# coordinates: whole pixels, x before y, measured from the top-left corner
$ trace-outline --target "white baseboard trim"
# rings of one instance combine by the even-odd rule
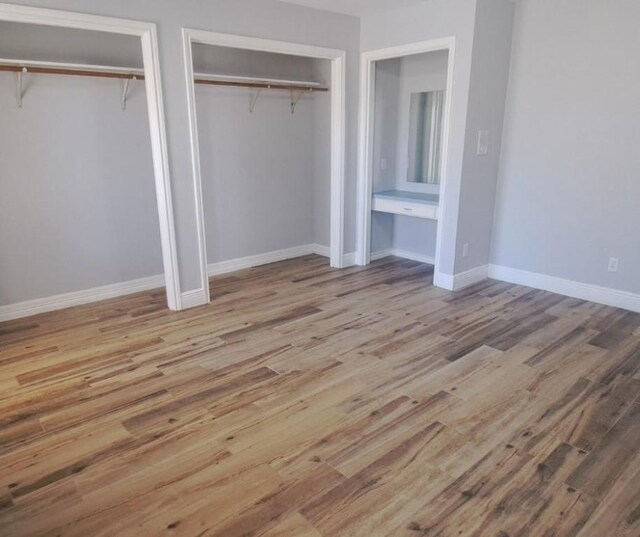
[[[181,294],[181,302],[182,310],[188,309],[204,305],[209,303],[209,298],[206,293],[204,289],[196,289],[194,290],[188,291]]]
[[[350,253],[344,254],[343,259],[343,267],[351,267],[356,265],[356,255],[355,251]]]
[[[453,275],[443,273],[436,270],[434,273],[433,281],[433,285],[436,287],[451,291],[453,291],[454,284],[454,280]]]
[[[308,244],[299,246],[265,253],[208,264],[207,271],[209,277],[226,274],[246,269],[312,254],[316,254],[325,257],[329,257],[330,251],[328,246],[316,244]],[[182,294],[181,298],[183,310],[200,306],[209,303],[209,298],[205,290],[201,289],[195,289]]]
[[[309,254],[315,254],[324,257],[329,258],[330,256],[330,248],[331,247],[318,244],[312,244],[308,245],[309,249],[310,249]]]
[[[488,265],[483,265],[458,274],[453,275],[437,272],[434,276],[434,285],[441,288],[452,291],[457,291],[482,281],[488,278]]]
[[[531,272],[498,265],[489,265],[489,277],[498,280],[552,292],[570,297],[620,308],[640,313],[640,295],[610,288],[589,284],[574,281],[538,273]]]
[[[435,260],[433,257],[405,250],[390,248],[391,249],[382,250],[371,253],[370,258],[372,261],[386,257],[393,256],[428,264],[435,265]]]
[[[312,254],[316,254],[325,257],[330,257],[330,250],[328,246],[316,244],[308,244],[295,247],[219,262],[208,264],[207,271],[209,277],[231,273],[237,271],[285,260]],[[181,300],[183,310],[201,306],[209,303],[209,297],[204,289],[196,289],[182,293]]]
[[[245,269],[312,254],[320,255],[325,257],[329,257],[329,248],[318,244],[308,244],[295,247],[229,260],[213,263],[208,265],[208,275],[212,276],[225,274]]]
[[[90,303],[153,289],[164,287],[166,282],[163,274],[149,277],[78,291],[2,306],[0,306],[0,322],[16,319]]]
[[[483,265],[454,275],[453,288],[454,291],[462,289],[487,279],[489,270],[488,265]]]

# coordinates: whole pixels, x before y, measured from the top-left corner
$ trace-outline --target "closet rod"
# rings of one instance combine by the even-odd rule
[[[225,86],[236,87],[243,87],[255,89],[273,89],[280,90],[303,91],[317,91],[326,92],[330,89],[326,87],[312,85],[284,84],[261,82],[240,82],[216,80],[202,79],[195,78],[194,81],[196,84]]]
[[[50,74],[59,75],[82,76],[88,77],[111,78],[126,80],[144,80],[144,75],[128,72],[123,72],[102,70],[58,68],[52,67],[44,67],[9,65],[0,65],[0,71],[7,72],[24,72],[32,74]]]
[[[77,76],[83,76],[122,79],[120,80],[144,79],[144,70],[137,68],[129,68],[101,65],[38,61],[21,60],[0,58],[0,71],[21,73],[20,72],[43,74],[55,74]]]
[[[47,62],[35,62],[0,59],[0,72],[64,75],[106,78],[112,78],[124,80],[144,80],[144,70],[135,68],[130,69],[93,65]],[[244,87],[254,89],[268,89],[292,91],[326,92],[330,89],[317,83],[297,81],[287,81],[256,79],[240,77],[230,77],[226,80],[209,77],[216,76],[197,72],[194,76],[194,83],[204,85],[214,85],[232,87]]]

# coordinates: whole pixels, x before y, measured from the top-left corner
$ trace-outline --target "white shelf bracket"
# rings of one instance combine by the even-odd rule
[[[297,94],[292,90],[291,91],[291,114],[294,114],[296,109],[297,105],[302,98],[303,96],[304,90],[299,91]],[[312,91],[311,89],[308,91]]]
[[[121,98],[121,102],[122,110],[126,110],[126,106],[128,94],[129,87],[132,80],[134,81],[138,80],[136,76],[133,76],[132,79],[128,79],[128,78],[123,80],[123,86]]]
[[[24,67],[16,73],[16,96],[18,107],[22,108],[23,104],[24,91],[23,90],[23,74],[26,74],[28,71],[26,67]]]
[[[254,110],[258,99],[261,93],[261,87],[254,92],[253,88],[250,90],[250,94],[249,109],[250,113],[253,113]]]

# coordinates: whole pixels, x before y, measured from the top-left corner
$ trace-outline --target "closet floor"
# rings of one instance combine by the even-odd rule
[[[180,313],[166,311],[161,290],[0,324],[0,535],[7,536],[45,535],[338,537],[345,536],[521,536],[638,537],[640,528],[640,315],[536,290],[489,280],[453,294],[431,286],[433,267],[391,257],[363,267],[331,271],[323,258],[309,256],[212,279],[213,304]]]

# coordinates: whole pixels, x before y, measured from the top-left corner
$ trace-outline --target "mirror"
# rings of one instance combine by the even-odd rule
[[[440,184],[440,172],[443,120],[443,115],[445,91],[430,91],[432,92],[411,93],[410,104],[409,127],[409,147],[407,167],[407,181],[412,183],[435,184]]]

